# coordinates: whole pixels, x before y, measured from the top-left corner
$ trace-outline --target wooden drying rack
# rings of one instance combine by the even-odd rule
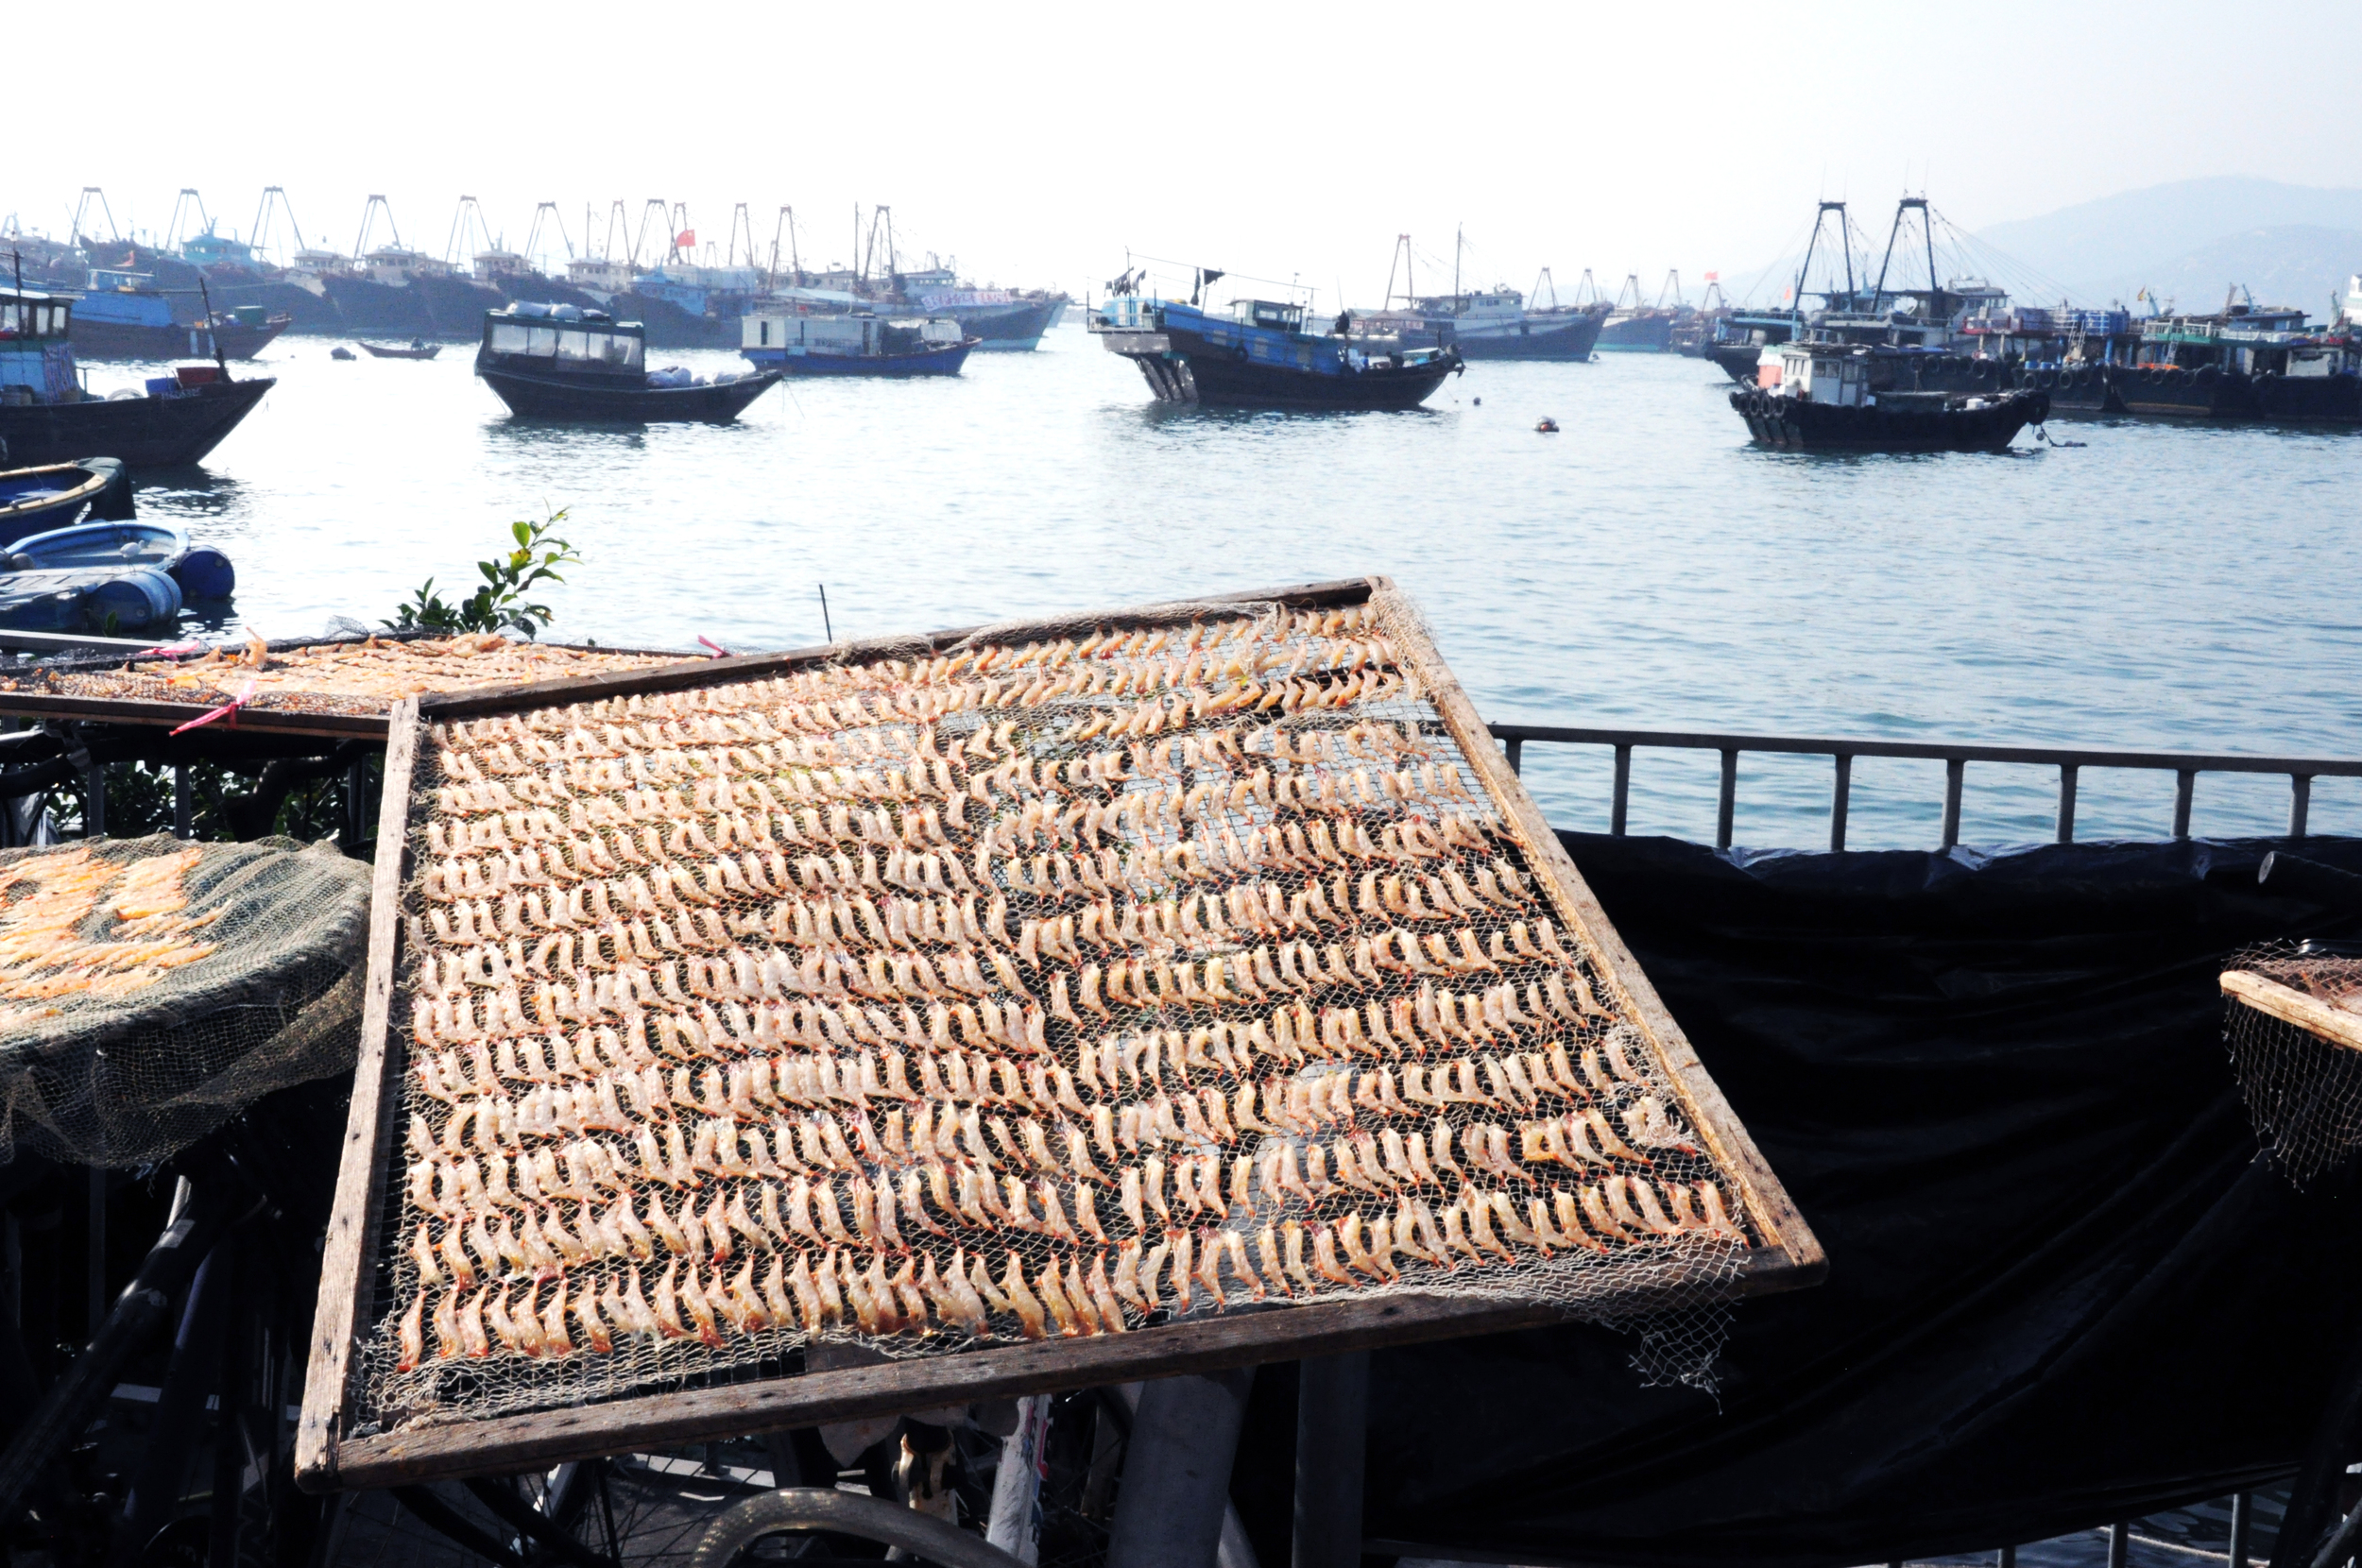
[[[176,701],[136,697],[0,690],[0,718],[147,726],[180,726],[219,706],[211,700]],[[323,713],[249,705],[223,722],[224,728],[248,735],[385,742],[389,730],[389,713]],[[589,653],[668,657],[697,673],[722,661],[677,651],[556,643],[544,645]],[[539,690],[557,683],[544,682],[435,694],[439,697],[496,695],[499,699]],[[273,654],[334,644],[337,638],[286,639],[267,645]],[[127,652],[106,661],[106,665],[133,663],[132,653],[151,645],[116,639]],[[59,638],[74,649],[89,651],[86,641]],[[95,674],[107,673],[97,662],[77,673]],[[11,670],[0,665],[0,679],[13,678]],[[623,673],[640,674],[659,666]]]
[[[405,1049],[392,1012],[402,930],[399,901],[409,876],[412,783],[427,724],[436,721],[703,686],[951,646],[973,628],[772,655],[747,656],[402,702],[391,716],[377,856],[362,1038],[318,1298],[295,1459],[298,1483],[316,1492],[520,1471],[608,1454],[1015,1396],[1562,1322],[1565,1309],[1549,1303],[1414,1294],[1236,1309],[1221,1316],[1109,1336],[1020,1343],[367,1435],[351,1432],[353,1354],[379,1316],[372,1290]],[[1747,1296],[1812,1286],[1825,1274],[1825,1255],[1434,648],[1415,626],[1390,628],[1401,664],[1415,673],[1571,932],[1659,1060],[1718,1167],[1739,1189],[1749,1225],[1763,1241],[1743,1256],[1728,1293]],[[1296,609],[1348,607],[1394,588],[1390,578],[1369,577],[1198,601],[1208,605],[1276,603]],[[1172,616],[1176,605],[1147,605],[1103,616],[1101,624]],[[1635,1292],[1627,1304],[1645,1311],[1651,1299]]]

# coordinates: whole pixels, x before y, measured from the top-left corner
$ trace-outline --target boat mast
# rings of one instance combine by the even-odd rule
[[[265,188],[255,225],[249,243],[258,254],[262,252],[264,240],[275,213],[283,212],[289,229],[293,235],[297,252],[306,247],[282,187],[274,185]]]
[[[1394,282],[1396,262],[1400,262],[1405,281],[1403,296],[1407,306],[1413,306],[1415,302],[1411,271],[1411,236],[1405,233],[1397,235],[1397,242],[1390,257],[1389,278],[1382,309],[1391,309],[1395,297]]]
[[[1850,247],[1845,245],[1846,204],[1842,201],[1823,200],[1819,204],[1814,224],[1791,297],[1791,316],[1794,321],[1802,322],[1802,303],[1810,264],[1822,229],[1823,219],[1833,211],[1839,215],[1840,247],[1845,249],[1848,297],[1853,293]]]
[[[94,197],[98,210],[106,216],[111,241],[120,243],[121,235],[101,187],[83,187],[77,203],[74,224],[74,241],[78,246],[84,241],[83,220]]]
[[[1902,222],[1907,212],[1916,208],[1922,213],[1923,230],[1926,235],[1930,283],[1931,289],[1938,287],[1932,247],[1932,232],[1927,221],[1926,197],[1900,197],[1891,229],[1889,241],[1874,293],[1873,309],[1883,307],[1886,293],[1885,284]]]
[[[1463,226],[1456,224],[1453,285],[1452,293],[1456,298],[1461,293],[1461,270],[1462,251],[1464,246],[1463,230]]]
[[[372,228],[375,213],[382,209],[385,213],[392,246],[398,249],[402,247],[398,230],[386,197],[382,193],[368,196],[360,230],[355,243],[353,257],[357,263],[366,252],[366,240]]]

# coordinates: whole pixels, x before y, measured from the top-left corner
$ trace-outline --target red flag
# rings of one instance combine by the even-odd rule
[[[683,248],[693,247],[697,243],[694,229],[684,230],[677,235],[675,243],[676,247]]]
[[[1705,281],[1714,282],[1719,281],[1719,273],[1715,271],[1709,271],[1703,274]]]

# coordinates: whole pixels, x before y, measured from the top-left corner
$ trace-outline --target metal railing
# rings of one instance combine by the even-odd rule
[[[2319,776],[2362,776],[2362,758],[2271,757],[2071,747],[1989,745],[1497,724],[1488,726],[1504,747],[1512,771],[1520,771],[1527,742],[1612,747],[1615,758],[1609,833],[1625,836],[1633,752],[1638,748],[1720,752],[1720,771],[1715,844],[1719,849],[1731,847],[1740,755],[1745,753],[1795,754],[1833,758],[1834,779],[1829,818],[1831,850],[1844,850],[1853,761],[1861,757],[1942,760],[1946,766],[1941,847],[1958,844],[1966,767],[1972,762],[2055,768],[2060,772],[2056,842],[2074,842],[2079,775],[2085,767],[2174,773],[2178,777],[2171,837],[2188,839],[2196,781],[2204,773],[2278,775],[2290,779],[2289,838],[2306,836],[2312,780]]]

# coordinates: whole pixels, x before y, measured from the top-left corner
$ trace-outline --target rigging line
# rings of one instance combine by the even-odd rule
[[[1246,281],[1301,292],[1309,292],[1309,286],[1296,282],[1241,273],[1233,269],[1221,269],[1223,279]],[[1202,264],[1152,256],[1145,253],[1129,253],[1133,261],[1146,261],[1167,265],[1186,267],[1194,272],[1206,270]]]

